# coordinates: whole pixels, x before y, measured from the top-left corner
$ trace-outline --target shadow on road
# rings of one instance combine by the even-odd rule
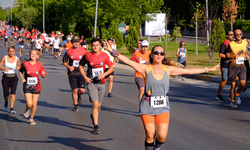
[[[104,106],[101,106],[101,110],[103,111],[107,111],[121,114],[134,116],[138,117],[139,116],[138,112],[136,112],[125,110],[113,108],[108,107]],[[92,105],[79,105],[79,107],[87,108],[92,109]]]
[[[66,110],[66,109],[69,110],[72,108],[70,107],[62,106],[53,104],[43,101],[38,101],[38,104],[36,105],[41,106],[52,108],[56,108]],[[17,99],[17,101],[21,101],[19,102],[26,104],[26,100]]]
[[[20,142],[35,143],[51,143],[49,144],[57,143],[70,147],[77,149],[96,150],[108,150],[106,149],[97,147],[84,144],[81,142],[92,142],[109,141],[114,139],[110,139],[94,140],[88,140],[81,138],[75,138],[71,137],[67,138],[63,137],[49,136],[48,138],[52,140],[44,141],[27,140],[19,140],[7,139],[7,140],[16,142]]]
[[[8,111],[0,109],[0,111],[5,112],[3,113],[7,113],[9,114],[1,114],[0,112],[0,119],[3,120],[11,122],[22,123],[26,121],[19,120],[19,119],[14,116],[16,115],[10,114]]]
[[[57,118],[53,117],[39,116],[35,116],[35,119],[41,122],[43,122],[56,125],[61,126],[68,127],[74,129],[86,131],[90,133],[92,133],[93,129],[93,127],[84,125],[76,124],[61,120]],[[84,127],[90,129],[92,130],[88,130],[81,127]]]

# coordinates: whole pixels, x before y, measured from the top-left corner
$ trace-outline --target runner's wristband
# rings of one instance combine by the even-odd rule
[[[119,56],[119,52],[118,51],[113,49],[112,53],[109,53],[114,57],[118,57]]]

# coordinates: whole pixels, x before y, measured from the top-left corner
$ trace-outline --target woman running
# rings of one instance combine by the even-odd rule
[[[216,71],[220,64],[212,68],[196,69],[185,69],[174,67],[175,63],[170,61],[165,57],[164,48],[158,45],[153,47],[151,52],[150,59],[150,64],[140,64],[130,60],[127,57],[120,54],[109,46],[104,48],[113,54],[112,55],[117,57],[122,61],[130,66],[135,70],[139,72],[144,76],[145,82],[145,92],[142,97],[140,104],[139,112],[145,129],[146,134],[145,147],[146,150],[159,150],[165,141],[167,136],[169,124],[170,110],[168,94],[169,88],[169,76],[181,75],[186,74],[197,74],[206,72],[211,71]]]
[[[178,63],[180,63],[185,67],[186,67],[187,57],[187,49],[185,49],[185,43],[186,42],[182,41],[180,42],[180,46],[177,50],[176,56],[178,57]],[[182,81],[185,81],[185,77],[183,75],[182,77]]]
[[[37,109],[37,104],[39,96],[39,95],[41,92],[41,87],[39,78],[39,75],[44,79],[47,74],[42,64],[36,61],[36,60],[38,56],[38,52],[35,50],[31,50],[30,53],[30,59],[22,64],[22,66],[19,73],[20,77],[22,80],[23,86],[23,90],[26,101],[26,110],[23,117],[28,118],[30,114],[30,117],[29,121],[31,126],[36,124],[33,118]],[[30,113],[30,109],[31,107],[31,111]],[[24,77],[23,75],[24,72]]]
[[[16,74],[16,70],[19,70],[21,65],[20,60],[17,56],[13,55],[15,54],[15,48],[14,46],[10,46],[8,49],[8,55],[4,56],[1,60],[0,65],[0,70],[3,70],[2,83],[4,95],[5,102],[4,107],[7,111],[8,107],[8,102],[9,94],[10,94],[11,95],[10,100],[10,112],[11,114],[15,114],[16,113],[14,109],[13,110],[15,99],[15,95],[18,82],[18,78]],[[12,91],[9,93],[9,88]],[[4,67],[1,66],[4,64]]]

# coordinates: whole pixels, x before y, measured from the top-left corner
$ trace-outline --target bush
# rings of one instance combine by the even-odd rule
[[[129,52],[132,53],[134,48],[137,46],[137,41],[139,41],[137,26],[134,24],[132,20],[131,21],[131,22],[129,26],[128,35],[126,38],[125,43],[126,41],[126,46]]]

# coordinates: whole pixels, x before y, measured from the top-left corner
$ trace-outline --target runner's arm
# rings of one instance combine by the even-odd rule
[[[204,73],[208,72],[215,71],[220,67],[220,63],[215,66],[211,68],[198,69],[194,68],[190,69],[185,69],[179,68],[172,66],[166,66],[167,69],[169,73],[169,75],[180,75],[193,74],[197,74]]]
[[[181,57],[181,55],[179,55],[179,49],[178,47],[176,54],[177,57]]]
[[[17,57],[17,64],[16,68],[18,71],[21,67],[21,63],[20,58]]]
[[[0,62],[0,70],[5,70],[7,69],[1,66],[3,65],[5,61],[5,57],[3,57]]]
[[[84,56],[79,63],[79,70],[81,74],[84,78],[86,82],[86,83],[90,83],[93,81],[89,78],[88,78],[84,70],[84,67],[87,61],[86,58],[85,54]]]

